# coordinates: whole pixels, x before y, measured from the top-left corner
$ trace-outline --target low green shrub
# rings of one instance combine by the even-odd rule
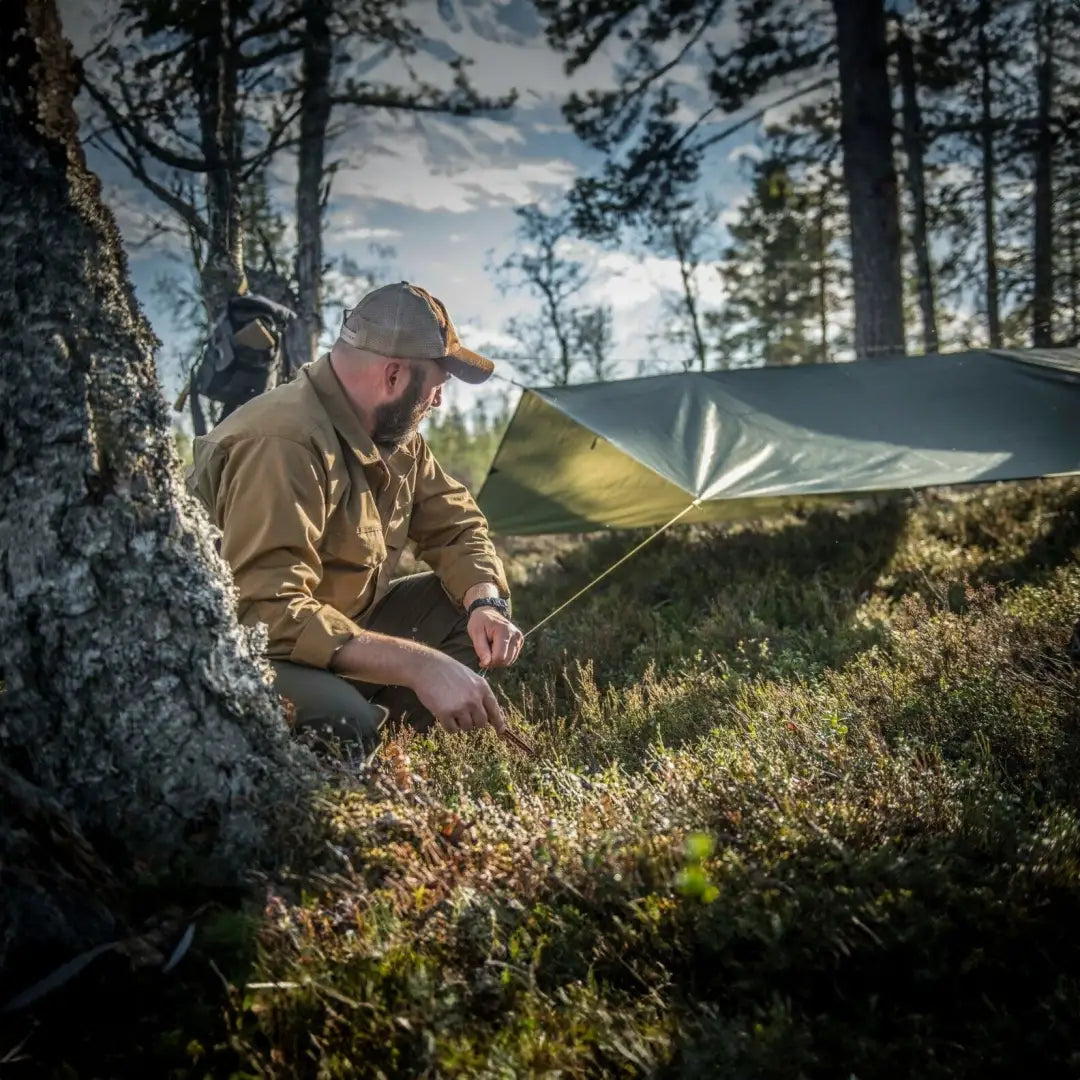
[[[673,531],[536,635],[519,667],[492,677],[513,721],[541,751],[528,761],[487,732],[472,739],[395,734],[374,780],[329,791],[314,864],[268,888],[250,967],[230,966],[221,1032],[171,1030],[170,1040],[191,1075],[282,1077],[998,1077],[1076,1075],[1080,1067],[1074,1020],[1080,1007],[1080,679],[1062,652],[1080,608],[1080,487],[1072,480],[939,494],[746,526]],[[641,538],[624,535],[510,548],[518,617],[527,628]]]
[[[519,669],[496,678],[512,717],[542,751],[538,761],[525,761],[492,738],[398,737],[383,789],[337,799],[332,847],[342,864],[304,904],[276,901],[263,927],[258,978],[280,989],[251,991],[232,1008],[232,1048],[258,1076],[995,1076],[1071,1074],[1080,1064],[1071,1021],[1080,1005],[1078,759],[1078,678],[1061,651],[1080,604],[1076,484],[1041,482],[736,529],[694,529],[666,537],[545,631]],[[566,547],[556,570],[539,566],[518,586],[518,612],[526,625],[597,572],[635,538],[619,537]]]

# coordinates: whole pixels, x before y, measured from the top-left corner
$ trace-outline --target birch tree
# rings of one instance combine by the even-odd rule
[[[183,872],[190,883],[237,883],[252,865],[271,856],[310,791],[307,754],[292,746],[256,633],[237,627],[227,577],[204,515],[185,493],[154,368],[152,334],[133,297],[116,223],[100,201],[100,185],[85,165],[72,104],[78,76],[52,0],[30,0],[8,7],[0,31],[0,320],[5,329],[0,350],[0,577],[0,633],[5,643],[0,669],[0,980],[6,982],[124,933],[122,894],[140,866],[155,874]]]

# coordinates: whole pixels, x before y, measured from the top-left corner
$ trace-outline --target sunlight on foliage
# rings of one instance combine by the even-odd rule
[[[395,732],[374,777],[327,790],[320,846],[294,878],[268,886],[250,967],[228,971],[227,1035],[214,1044],[190,1031],[181,1044],[208,1074],[273,1077],[430,1076],[968,1076],[1067,1073],[1079,1066],[1071,1033],[1080,1001],[1080,817],[1080,680],[1062,651],[1080,609],[1080,486],[1047,481],[877,503],[838,513],[671,534],[537,635],[520,667],[492,678],[513,720],[542,753],[530,762],[487,733],[469,739]],[[624,535],[510,549],[519,617],[527,627],[636,540]]]

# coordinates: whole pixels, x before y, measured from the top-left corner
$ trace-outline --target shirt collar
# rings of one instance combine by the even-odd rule
[[[328,353],[301,369],[309,380],[320,402],[334,427],[353,451],[361,464],[367,466],[383,461],[382,456],[362,424],[356,411],[348,399],[330,361]],[[414,444],[417,440],[415,436],[406,446],[401,447],[387,458],[387,466],[400,455],[413,460],[416,456]]]

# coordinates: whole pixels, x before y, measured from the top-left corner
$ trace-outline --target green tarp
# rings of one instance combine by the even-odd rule
[[[673,374],[576,386],[529,390],[523,394],[478,499],[494,531],[505,534],[531,534],[661,525],[698,499],[686,522],[753,517],[801,501],[946,485],[1080,473],[1080,350],[1006,351],[975,350],[961,353],[829,364]]]

